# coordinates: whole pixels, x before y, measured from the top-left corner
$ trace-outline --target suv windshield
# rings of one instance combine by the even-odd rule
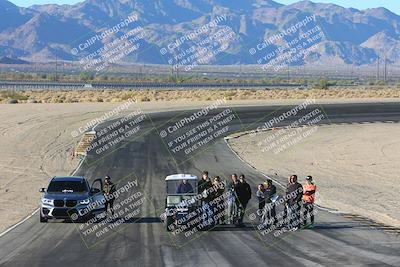
[[[86,182],[82,181],[52,181],[49,185],[48,189],[46,190],[49,192],[61,192],[65,193],[82,192],[87,192],[88,190]]]

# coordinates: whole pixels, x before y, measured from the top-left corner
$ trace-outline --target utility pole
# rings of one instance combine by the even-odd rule
[[[379,82],[380,78],[380,58],[378,54],[377,63],[377,79]]]
[[[353,79],[354,75],[355,58],[354,55],[354,45],[352,48],[352,59],[351,74],[351,79]]]
[[[386,86],[387,80],[387,60],[386,55],[385,53],[384,62],[384,80]]]
[[[56,64],[55,68],[56,72],[55,77],[55,81],[58,81],[58,57],[56,53]]]

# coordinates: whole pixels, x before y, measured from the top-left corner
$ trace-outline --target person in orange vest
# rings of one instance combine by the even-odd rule
[[[304,227],[313,228],[314,226],[314,206],[315,198],[316,186],[313,182],[313,180],[312,176],[308,176],[307,175],[305,184],[303,186],[303,199],[302,197],[303,203],[303,225]],[[311,224],[307,226],[307,220],[308,216],[310,218]]]

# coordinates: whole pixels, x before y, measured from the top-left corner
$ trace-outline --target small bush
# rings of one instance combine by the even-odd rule
[[[28,100],[28,97],[18,92],[10,90],[6,90],[8,91],[1,91],[0,93],[0,97],[4,99],[23,100]]]
[[[375,85],[381,86],[385,85],[385,82],[383,80],[379,80],[375,82]]]
[[[132,98],[131,95],[127,94],[125,94],[121,96],[121,100],[126,101]]]
[[[142,102],[149,102],[152,100],[150,98],[146,96],[147,97],[143,97],[139,100]]]
[[[237,95],[237,92],[232,90],[233,91],[228,91],[224,93],[226,94],[224,94],[226,98],[231,98]]]
[[[329,85],[328,80],[324,79],[322,79],[318,80],[318,81],[314,83],[313,87],[314,89],[325,90],[329,89]]]

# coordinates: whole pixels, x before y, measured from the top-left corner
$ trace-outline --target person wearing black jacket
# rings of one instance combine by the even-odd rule
[[[297,182],[297,175],[292,175],[291,178],[291,183],[288,185],[286,193],[286,202],[290,211],[291,215],[290,216],[290,222],[289,227],[290,225],[291,231],[295,231],[299,228],[301,221],[300,223],[301,209],[301,202],[303,194],[303,188],[301,184]]]
[[[267,205],[266,204],[265,211],[265,218],[267,221],[269,226],[273,220],[273,223],[276,227],[277,223],[276,210],[276,206],[272,199],[276,194],[277,192],[276,186],[273,183],[271,179],[267,179],[267,185],[265,188],[265,197]]]
[[[203,171],[201,180],[198,183],[198,193],[201,194],[206,190],[212,187],[212,183],[209,177],[209,175],[208,171]]]
[[[202,179],[198,182],[198,194],[202,195],[201,203],[202,207],[204,221],[208,221],[210,217],[212,217],[213,213],[212,206],[211,208],[210,202],[212,199],[211,195],[208,193],[209,189],[213,186],[211,180],[210,180],[208,171],[203,171],[202,175]]]
[[[289,212],[289,208],[286,194],[285,196],[285,201],[284,205],[283,218],[282,225],[287,225],[289,223],[288,218]],[[292,175],[288,177],[288,182],[286,186],[286,193],[289,187],[292,183]]]
[[[245,181],[245,177],[242,173],[239,178],[239,182],[236,189],[237,197],[237,204],[239,208],[239,218],[238,222],[239,226],[243,226],[243,218],[245,213],[246,207],[248,203],[251,198],[251,194],[252,194],[250,185]]]

